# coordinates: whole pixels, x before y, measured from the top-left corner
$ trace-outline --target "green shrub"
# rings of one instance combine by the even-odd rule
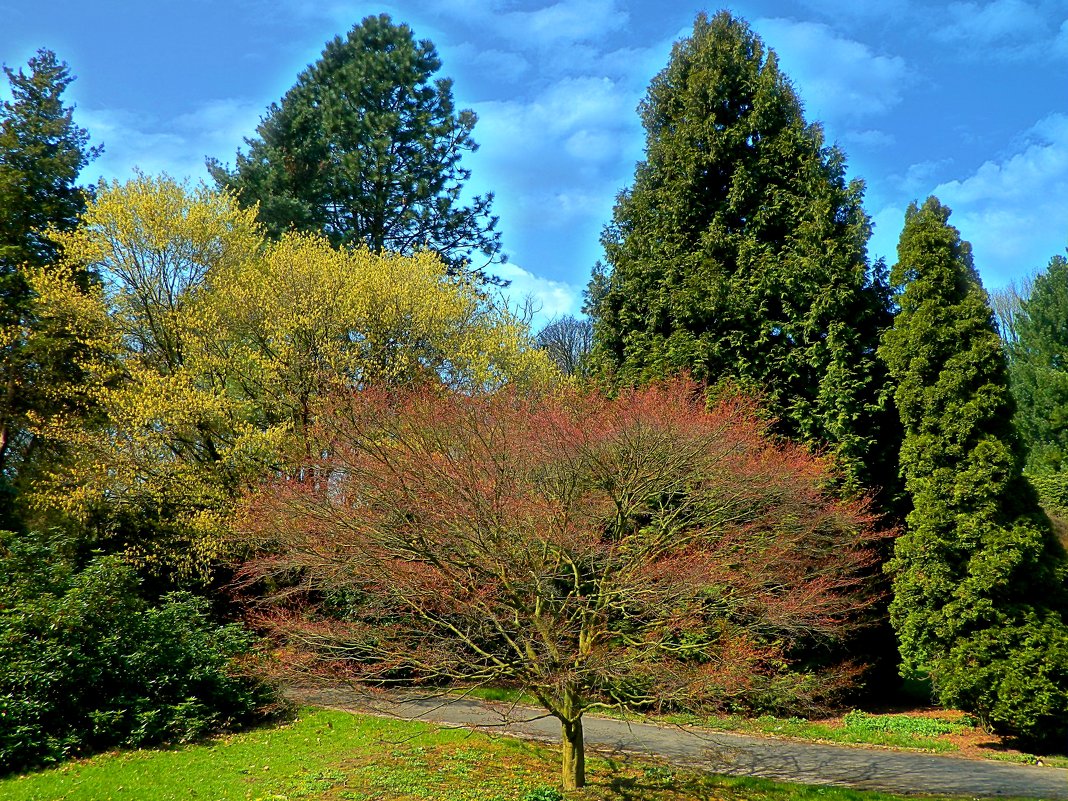
[[[1027,477],[1038,494],[1043,508],[1049,513],[1064,516],[1068,510],[1068,473],[1062,472],[1055,472],[1043,474],[1031,474]]]
[[[207,602],[188,593],[172,593],[151,607],[138,594],[138,581],[132,569],[114,557],[103,557],[36,594],[0,589],[0,774],[114,746],[141,746],[163,742],[187,742],[214,730],[249,721],[270,699],[270,692],[256,680],[235,670],[234,659],[251,652],[254,637],[240,626],[212,623]],[[49,581],[22,583],[38,590]]]
[[[1021,610],[1020,618],[1002,627],[986,629],[958,642],[945,660],[946,669],[937,686],[938,696],[975,713],[983,724],[999,732],[1017,737],[1026,745],[1063,748],[1068,729],[1068,632],[1058,613]]]
[[[872,732],[880,732],[929,737],[962,732],[968,727],[962,724],[942,719],[926,717],[915,717],[896,715],[873,715],[859,711],[853,711],[844,716],[844,723],[847,729]]]

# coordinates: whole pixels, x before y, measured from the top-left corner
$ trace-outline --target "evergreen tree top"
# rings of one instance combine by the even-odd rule
[[[83,167],[102,152],[102,147],[89,147],[89,133],[73,123],[73,106],[64,105],[62,95],[74,79],[67,65],[50,50],[40,49],[29,61],[26,69],[3,66],[10,85],[11,101],[0,101],[0,275],[9,274],[19,263],[41,266],[55,260],[55,247],[45,232],[50,226],[63,231],[74,226],[84,206],[83,191],[74,184]]]
[[[726,381],[760,393],[786,436],[831,449],[839,456],[849,489],[890,486],[896,479],[871,459],[872,437],[894,438],[877,419],[884,415],[885,381],[875,357],[880,327],[887,322],[886,290],[869,276],[866,249],[871,224],[861,204],[863,183],[845,180],[844,156],[835,147],[826,147],[820,125],[806,123],[801,102],[774,55],[744,21],[722,12],[695,18],[692,35],[674,45],[670,62],[652,81],[640,108],[647,139],[645,160],[637,164],[633,185],[619,194],[611,223],[601,236],[609,269],[597,272],[589,288],[588,305],[595,322],[594,362],[623,382],[646,381],[681,369],[710,382]]]
[[[437,252],[453,271],[472,270],[468,263],[483,256],[488,264],[499,257],[500,237],[491,211],[493,194],[477,196],[465,203],[462,194],[471,172],[461,164],[462,156],[478,148],[470,135],[478,118],[469,110],[455,110],[450,79],[434,77],[442,64],[431,41],[416,41],[412,29],[383,15],[367,17],[349,32],[328,42],[319,59],[300,73],[296,82],[279,103],[271,105],[232,171],[209,159],[209,169],[219,186],[237,191],[245,205],[259,204],[259,218],[273,237],[290,230],[322,232],[335,244],[364,244],[375,252],[390,251],[406,254],[427,250]]]

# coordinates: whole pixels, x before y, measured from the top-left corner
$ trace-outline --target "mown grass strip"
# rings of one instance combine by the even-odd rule
[[[170,750],[146,750],[106,754],[37,773],[0,780],[0,797],[8,801],[173,801],[193,799],[227,801],[519,801],[532,792],[558,783],[558,752],[540,744],[417,723],[324,710],[303,710],[293,722]],[[590,787],[567,798],[585,801],[695,801],[702,798],[723,801],[894,801],[898,796],[828,787],[815,787],[744,778],[728,778],[675,769],[646,761],[593,758],[589,763]]]

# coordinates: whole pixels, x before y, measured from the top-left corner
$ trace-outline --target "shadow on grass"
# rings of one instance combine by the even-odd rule
[[[765,780],[727,777],[679,769],[666,764],[650,764],[647,758],[633,761],[626,757],[604,759],[604,766],[593,779],[604,792],[604,797],[613,801],[647,801],[651,799],[681,798],[687,801],[721,801],[725,798],[748,798],[753,791],[761,794],[756,797],[771,799],[789,797],[781,793],[781,786]]]

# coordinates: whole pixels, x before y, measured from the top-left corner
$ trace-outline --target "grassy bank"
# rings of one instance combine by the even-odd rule
[[[10,801],[162,801],[205,799],[212,801],[294,801],[298,799],[342,801],[516,801],[539,797],[537,790],[557,785],[557,750],[539,744],[416,723],[320,710],[304,710],[294,722],[171,750],[147,750],[107,754],[33,774],[0,780],[0,798]],[[890,801],[897,796],[825,787],[812,787],[760,780],[718,777],[668,768],[651,762],[593,759],[589,762],[590,787],[568,798],[584,801],[809,801]]]

